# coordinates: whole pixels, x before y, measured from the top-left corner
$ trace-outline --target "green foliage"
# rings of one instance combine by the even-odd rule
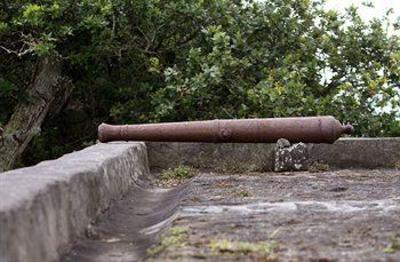
[[[186,179],[191,178],[195,175],[195,171],[193,168],[186,166],[178,166],[178,167],[171,169],[169,169],[165,171],[160,175],[161,179],[165,180],[176,179]]]
[[[242,190],[238,192],[237,195],[238,196],[242,198],[251,197],[252,195],[249,191],[245,190]]]
[[[312,173],[323,172],[329,171],[330,170],[330,166],[327,164],[323,163],[316,161],[318,162],[314,162],[309,166],[308,171]]]
[[[399,169],[400,169],[400,160],[396,161],[394,164],[394,168]]]
[[[34,147],[53,157],[71,149],[71,142],[77,149],[85,142],[95,140],[95,128],[100,122],[133,123],[221,118],[270,117],[322,115],[332,114],[342,121],[354,123],[358,136],[400,136],[400,99],[399,95],[400,69],[400,41],[398,36],[387,34],[387,16],[364,23],[355,7],[348,8],[345,15],[323,9],[319,1],[300,0],[246,1],[211,0],[198,1],[180,0],[169,1],[149,0],[69,0],[19,0],[0,3],[0,123],[5,123],[10,116],[15,105],[25,98],[25,91],[31,82],[38,56],[55,56],[64,62],[63,73],[72,78],[75,88],[69,103],[60,116],[49,119]],[[61,149],[49,154],[48,143]],[[88,138],[76,143],[76,133]],[[61,128],[55,129],[59,123],[63,123]]]
[[[267,256],[271,256],[274,252],[277,247],[278,246],[276,242],[260,242],[254,243],[238,241],[230,241],[226,239],[221,240],[212,240],[209,246],[213,252],[220,253],[224,253],[245,254],[249,254],[253,253]]]
[[[157,255],[162,252],[167,250],[171,250],[183,247],[185,246],[187,241],[188,235],[188,228],[185,227],[175,226],[173,227],[172,227],[162,236],[159,244],[150,248],[147,252],[149,256],[153,256]]]
[[[182,165],[177,167],[168,169],[163,171],[159,176],[159,177],[160,178],[155,181],[155,185],[159,186],[160,187],[175,187],[186,182],[187,182],[187,180],[193,177],[197,174],[197,170],[191,167]]]
[[[368,24],[363,23],[355,9],[349,8],[347,16],[342,17],[332,11],[326,12],[306,1],[274,1],[263,4],[254,4],[245,9],[230,6],[240,22],[223,26],[209,26],[201,32],[204,42],[201,46],[189,50],[187,59],[182,66],[169,67],[164,71],[166,87],[158,90],[152,100],[156,109],[152,115],[158,121],[180,118],[183,114],[188,119],[262,117],[302,116],[333,114],[343,121],[356,124],[358,135],[382,136],[383,135],[399,135],[399,67],[399,38],[389,37],[384,33],[383,20],[375,20]]]
[[[400,237],[395,237],[397,236],[393,235],[390,238],[390,243],[384,248],[383,252],[388,253],[395,253],[395,252],[400,250]]]

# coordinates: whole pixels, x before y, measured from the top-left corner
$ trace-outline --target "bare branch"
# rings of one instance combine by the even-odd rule
[[[21,57],[25,55],[34,51],[35,50],[31,47],[24,50],[24,48],[25,44],[19,51],[12,50],[0,45],[0,49],[1,49],[8,53],[9,54],[13,54],[17,56],[17,57]]]
[[[13,50],[11,50],[5,47],[0,45],[0,48],[7,52],[9,54],[16,54],[16,55],[19,53]]]

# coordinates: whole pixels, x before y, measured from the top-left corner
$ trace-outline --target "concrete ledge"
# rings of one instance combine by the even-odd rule
[[[148,149],[150,169],[165,169],[175,167],[179,165],[188,165],[202,169],[214,169],[222,171],[235,171],[239,172],[248,171],[269,171],[273,170],[274,160],[274,144],[252,143],[177,143],[155,142],[146,143]]]
[[[119,199],[126,194],[131,184],[135,182],[139,176],[148,175],[148,167],[146,147],[144,143],[122,143],[99,144],[92,146],[81,151],[72,153],[55,160],[43,162],[33,167],[25,168],[2,173],[0,179],[0,261],[4,262],[25,261],[53,261],[58,260],[60,254],[67,251],[74,238],[83,233],[88,224],[102,212],[109,207],[113,200]]]
[[[275,144],[263,144],[241,143],[232,144],[198,143],[177,143],[147,142],[149,156],[150,168],[155,169],[164,169],[174,167],[180,165],[189,165],[200,168],[224,171],[240,172],[247,171],[267,171],[274,170],[274,161],[276,148]],[[333,144],[307,144],[306,157],[309,164],[316,162],[320,162],[325,163],[334,168],[357,168],[394,167],[397,162],[400,161],[400,138],[341,138]]]
[[[400,164],[400,137],[395,138],[343,138],[331,145],[327,144],[309,144],[308,146],[309,162],[324,162],[331,166],[339,168],[362,168],[393,167],[397,164]]]

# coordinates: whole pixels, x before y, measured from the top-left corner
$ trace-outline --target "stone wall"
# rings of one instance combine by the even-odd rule
[[[0,261],[9,262],[36,261],[41,262],[56,261],[61,253],[67,251],[74,238],[83,234],[88,225],[115,200],[119,199],[126,194],[130,186],[140,176],[149,174],[146,147],[144,143],[111,143],[109,144],[98,144],[87,148],[81,151],[72,153],[55,160],[42,162],[36,166],[0,173]]]
[[[305,162],[301,169],[306,169],[314,163],[322,163],[334,168],[361,168],[394,167],[400,160],[400,138],[343,138],[338,140],[333,144],[305,144],[305,150],[287,150],[285,147],[280,148],[274,144],[232,143],[175,143],[153,142],[147,143],[149,156],[150,168],[154,170],[165,169],[181,165],[188,165],[199,168],[221,171],[243,172],[244,171],[270,171],[275,169],[275,160],[279,157],[279,153],[285,150],[292,152],[294,157]],[[299,155],[300,151],[304,155]],[[285,171],[284,167],[281,171]]]
[[[253,171],[272,171],[274,166],[274,144],[252,143],[176,143],[154,142],[147,143],[150,167],[154,170],[165,169],[175,167],[181,165],[187,165],[202,169],[214,169],[218,171],[236,172]]]

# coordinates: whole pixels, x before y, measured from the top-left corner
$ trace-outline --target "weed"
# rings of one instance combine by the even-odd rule
[[[400,169],[400,160],[396,161],[394,164],[394,168],[399,169]]]
[[[238,196],[243,198],[248,197],[252,196],[250,195],[252,194],[248,191],[246,190],[242,190],[238,192],[237,195]]]
[[[226,239],[221,240],[214,240],[210,242],[209,246],[213,252],[223,253],[244,254],[251,254],[251,253],[269,256],[273,254],[274,251],[277,247],[277,243],[273,241],[271,242],[258,242],[254,243],[237,241],[230,241]]]
[[[319,172],[329,171],[330,170],[330,166],[327,164],[322,163],[318,162],[313,162],[315,163],[312,163],[308,170],[308,171],[312,173]]]
[[[400,237],[397,237],[393,235],[390,238],[390,242],[388,246],[384,248],[383,252],[386,253],[393,253],[399,250],[400,250]]]
[[[156,182],[155,180],[155,185],[162,187],[173,187],[183,183],[188,179],[192,178],[197,172],[198,171],[193,168],[188,166],[177,166],[179,167],[169,169],[160,174],[159,178]]]
[[[216,167],[216,171],[225,174],[229,174],[242,173],[244,170],[243,166],[239,164],[241,163],[235,162],[226,161]]]
[[[192,167],[186,166],[178,166],[178,167],[171,169],[171,168],[162,173],[160,177],[163,180],[167,180],[176,179],[180,180],[183,179],[187,179],[192,177],[195,175],[195,171]]]
[[[151,248],[147,251],[148,255],[150,256],[154,256],[168,249],[178,248],[186,246],[187,236],[188,229],[185,227],[174,226],[176,227],[171,227],[165,235],[163,235],[158,245]]]

